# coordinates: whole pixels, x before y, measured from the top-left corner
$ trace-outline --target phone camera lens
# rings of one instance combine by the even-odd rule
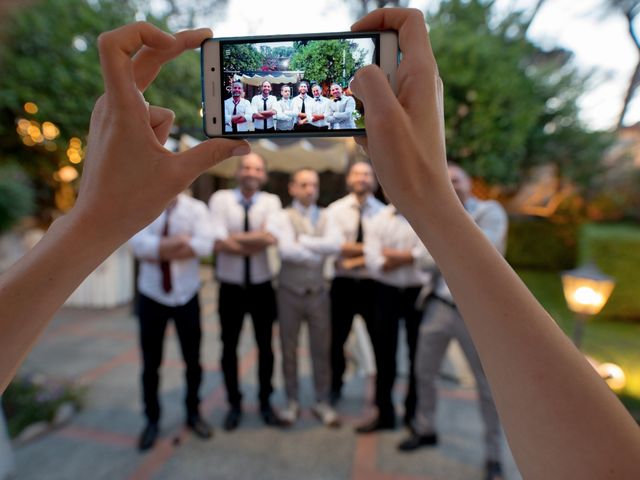
[[[215,67],[211,67],[211,71],[214,72],[215,71]]]

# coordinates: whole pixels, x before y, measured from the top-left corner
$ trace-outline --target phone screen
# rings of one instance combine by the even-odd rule
[[[225,117],[224,133],[289,135],[299,133],[310,134],[331,131],[336,134],[357,133],[364,131],[364,111],[361,102],[348,90],[349,82],[358,69],[369,64],[379,64],[379,34],[329,34],[304,36],[252,39],[220,39],[221,80],[224,90],[220,100]]]

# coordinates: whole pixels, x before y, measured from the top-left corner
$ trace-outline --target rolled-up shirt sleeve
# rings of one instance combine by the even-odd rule
[[[190,245],[192,249],[197,257],[204,257],[212,254],[215,240],[215,232],[213,222],[205,205],[200,203],[194,205],[192,214],[195,218],[194,226],[194,230],[190,240]]]
[[[366,267],[372,272],[376,274],[380,273],[385,262],[385,258],[382,254],[381,230],[381,224],[379,220],[381,216],[378,216],[369,223],[368,227],[365,231],[364,242],[364,254]]]
[[[158,220],[156,220],[132,237],[129,242],[133,250],[134,255],[136,258],[148,260],[159,260],[160,236],[156,232],[157,228],[156,224]]]

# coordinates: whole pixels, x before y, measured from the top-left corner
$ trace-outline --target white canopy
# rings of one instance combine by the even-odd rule
[[[337,173],[344,173],[350,160],[358,156],[358,147],[350,136],[342,138],[327,138],[317,139],[309,138],[300,140],[290,139],[270,139],[250,140],[252,150],[264,157],[270,170],[291,173],[302,167],[309,167],[319,172],[330,171]],[[225,178],[232,178],[235,174],[239,157],[233,157],[209,169],[209,173]],[[184,134],[180,139],[180,152],[200,143],[197,139]]]
[[[234,74],[234,81],[240,81],[245,84],[259,87],[264,81],[268,81],[273,84],[296,84],[302,77],[305,71],[286,71],[276,75],[271,75],[270,73],[249,75],[245,74],[241,75]]]

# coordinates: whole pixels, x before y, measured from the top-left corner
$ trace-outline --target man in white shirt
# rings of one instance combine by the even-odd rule
[[[130,241],[135,255],[140,261],[137,283],[140,294],[137,309],[140,327],[140,339],[143,361],[142,386],[147,424],[139,440],[139,450],[147,450],[154,444],[159,432],[160,406],[158,399],[159,371],[161,364],[165,329],[169,319],[173,319],[186,366],[186,424],[200,438],[210,438],[212,428],[199,416],[199,391],[202,375],[200,356],[201,331],[198,292],[200,288],[199,257],[210,256],[214,240],[213,229],[205,203],[181,193],[157,219],[134,236]]]
[[[306,131],[312,130],[315,128],[310,126],[312,108],[313,106],[313,99],[308,94],[309,83],[303,79],[298,86],[298,94],[292,101],[292,111],[296,114],[297,118],[294,128],[295,130]]]
[[[366,233],[365,254],[366,265],[374,274],[377,281],[376,293],[373,299],[374,307],[374,329],[376,364],[377,373],[375,403],[378,411],[376,416],[356,428],[357,433],[370,433],[378,430],[395,428],[395,411],[392,399],[392,392],[396,374],[396,358],[400,319],[404,319],[409,357],[409,386],[405,399],[404,423],[409,426],[415,412],[416,400],[416,392],[414,372],[414,362],[419,325],[421,320],[421,312],[416,307],[416,301],[423,285],[430,279],[423,267],[433,262],[429,254],[407,220],[390,204],[371,221]]]
[[[354,98],[350,96],[344,95],[343,91],[340,85],[333,83],[330,87],[330,91],[332,98],[329,102],[329,108],[330,112],[326,119],[326,121],[330,124],[330,128],[335,130],[344,129],[351,129],[356,128],[356,125],[353,116],[356,106]]]
[[[341,235],[324,211],[316,205],[319,192],[319,178],[317,172],[306,167],[292,174],[289,184],[289,192],[293,200],[292,205],[271,220],[268,229],[277,239],[281,262],[278,287],[278,308],[285,388],[288,402],[286,408],[280,412],[281,419],[291,426],[299,417],[298,377],[297,364],[299,331],[303,321],[307,320],[316,402],[312,409],[313,414],[326,426],[335,427],[340,425],[338,415],[329,404],[330,382],[330,333],[331,327],[328,286],[324,276],[326,256],[340,252]]]
[[[436,401],[436,381],[441,363],[451,339],[457,339],[466,357],[475,378],[479,395],[480,409],[485,426],[485,438],[486,478],[490,480],[502,478],[502,470],[500,462],[500,446],[501,432],[499,419],[488,382],[483,370],[479,357],[449,289],[442,276],[438,275],[437,279],[427,299],[424,317],[419,333],[416,357],[416,374],[418,402],[411,435],[397,446],[402,451],[412,451],[424,446],[432,446],[438,443],[435,421]],[[500,204],[494,201],[481,201],[471,194],[471,180],[465,171],[455,164],[449,164],[449,176],[456,193],[467,211],[486,236],[500,253],[504,254],[508,227],[508,217]]]
[[[344,346],[350,332],[354,315],[359,314],[363,317],[371,338],[373,334],[373,301],[375,282],[365,264],[364,253],[364,234],[370,221],[385,205],[372,195],[376,188],[376,183],[371,164],[361,161],[351,165],[346,177],[346,183],[349,194],[329,205],[326,211],[342,234],[343,242],[335,267],[335,275],[330,289],[332,328],[331,359],[332,372],[331,395],[331,403],[336,404],[341,398],[345,365]]]
[[[274,131],[275,129],[274,118],[277,113],[277,100],[275,96],[270,95],[272,88],[270,82],[264,81],[261,86],[261,94],[253,97],[251,101],[251,106],[254,113],[252,116],[254,122],[255,130],[261,132]]]
[[[243,98],[243,86],[241,82],[234,82],[231,87],[232,96],[224,101],[225,119],[225,132],[245,132],[249,130],[249,125],[253,118],[253,110],[249,101]]]
[[[230,409],[225,418],[224,427],[227,431],[236,429],[242,416],[241,403],[242,396],[238,384],[238,370],[237,347],[245,314],[251,314],[259,355],[258,364],[260,411],[263,421],[269,425],[280,425],[279,419],[271,407],[272,379],[274,357],[272,349],[272,325],[277,316],[275,295],[272,285],[272,274],[269,267],[266,248],[276,243],[275,237],[264,229],[270,217],[282,210],[279,196],[260,191],[267,178],[266,164],[262,157],[254,153],[241,157],[236,175],[239,188],[218,191],[213,194],[209,202],[215,230],[216,276],[220,284],[219,297],[219,313],[223,348],[221,362]]]
[[[310,124],[315,130],[328,130],[329,128],[326,118],[330,113],[329,105],[330,101],[326,97],[322,96],[322,87],[316,83],[312,88],[313,101],[312,104]]]
[[[291,94],[291,88],[287,85],[283,85],[281,89],[282,98],[277,102],[276,108],[278,112],[275,117],[276,130],[289,131],[293,129],[297,119],[297,114],[293,108],[293,100],[290,98]]]

